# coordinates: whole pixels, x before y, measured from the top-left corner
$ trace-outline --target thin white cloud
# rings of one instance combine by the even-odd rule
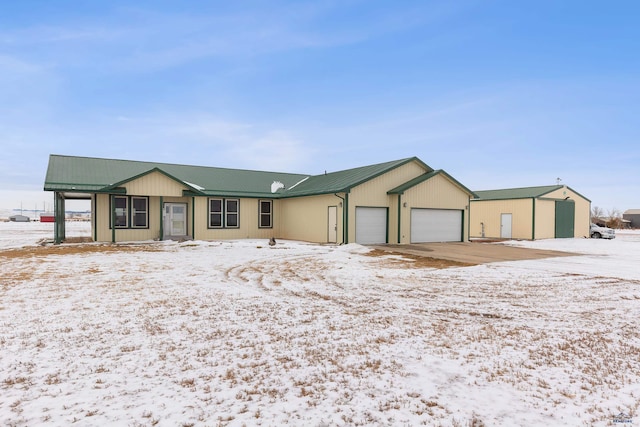
[[[232,7],[208,13],[197,13],[193,11],[161,13],[139,7],[120,8],[107,12],[103,18],[92,17],[93,22],[52,22],[0,33],[0,44],[20,55],[37,58],[29,50],[37,49],[42,60],[60,67],[77,66],[107,68],[121,72],[143,72],[174,67],[206,58],[246,58],[294,50],[319,49],[356,44],[395,32],[406,31],[414,27],[441,21],[458,12],[461,6],[452,7],[446,3],[434,3],[408,8],[387,7],[380,10],[372,8],[357,21],[340,19],[342,14],[354,13],[350,2],[323,2],[301,3],[289,3]]]

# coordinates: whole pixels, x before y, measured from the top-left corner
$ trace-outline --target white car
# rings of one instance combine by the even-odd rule
[[[615,239],[615,230],[607,227],[602,227],[598,225],[591,223],[590,228],[590,238],[596,238]]]

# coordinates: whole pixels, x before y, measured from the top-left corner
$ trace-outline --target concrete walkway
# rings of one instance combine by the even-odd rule
[[[387,252],[443,259],[473,264],[481,264],[495,262],[537,259],[556,257],[575,256],[580,255],[575,253],[546,250],[524,248],[495,244],[475,242],[463,243],[465,242],[453,242],[451,243],[426,243],[402,245],[375,245],[374,248]]]

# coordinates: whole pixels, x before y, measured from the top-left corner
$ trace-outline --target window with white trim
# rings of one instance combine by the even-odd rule
[[[211,198],[209,201],[209,221],[208,228],[239,228],[239,199],[233,199]]]
[[[113,206],[110,201],[110,212],[113,208],[115,216],[115,228],[148,228],[149,224],[149,198],[142,196],[113,196]],[[110,214],[110,228],[113,221],[112,215]]]
[[[273,200],[259,200],[259,228],[273,228]]]
[[[135,197],[131,196],[131,228],[148,228],[148,197]]]
[[[225,227],[230,228],[239,228],[239,199],[225,199]]]
[[[223,209],[222,211],[223,203],[223,199],[209,199],[209,228],[222,228],[223,226],[222,217],[223,219]]]

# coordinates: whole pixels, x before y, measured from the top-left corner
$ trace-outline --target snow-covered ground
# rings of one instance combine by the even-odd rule
[[[0,224],[0,246],[7,249],[0,251],[0,422],[4,425],[240,426],[245,425],[282,426],[404,425],[481,426],[613,425],[617,421],[640,421],[640,232],[620,232],[614,241],[583,239],[507,242],[514,245],[577,252],[580,256],[442,269],[416,268],[396,256],[374,257],[362,245],[325,246],[283,241],[270,248],[266,241],[162,242],[137,245],[86,244],[39,247],[37,241],[52,238],[52,229],[41,223]],[[76,223],[67,235],[90,235],[88,223]]]

